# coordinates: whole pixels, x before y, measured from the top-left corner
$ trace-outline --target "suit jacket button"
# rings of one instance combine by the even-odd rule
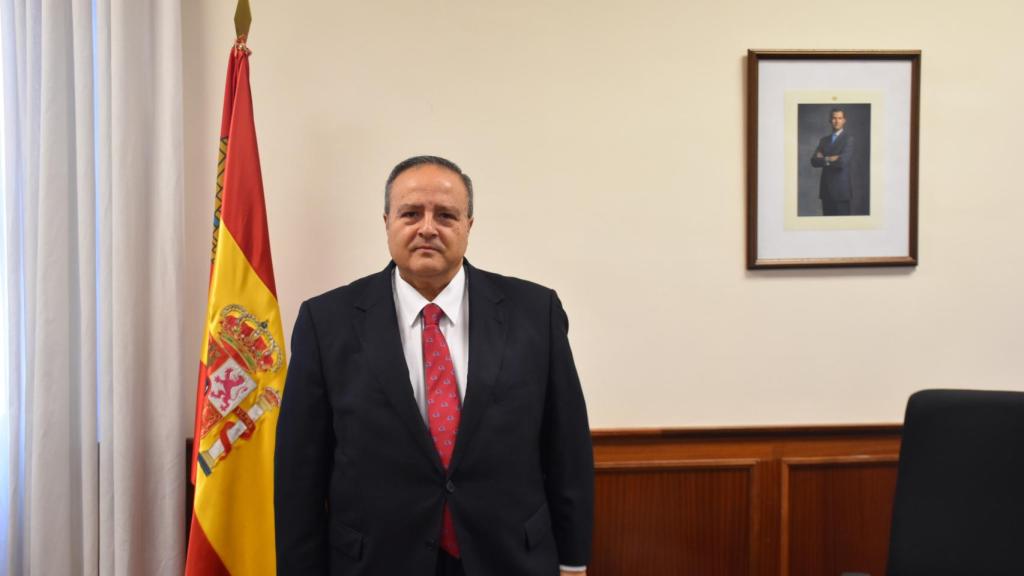
[[[445,490],[450,494],[454,493],[455,491],[455,487],[454,483],[450,480],[448,480],[445,486]]]

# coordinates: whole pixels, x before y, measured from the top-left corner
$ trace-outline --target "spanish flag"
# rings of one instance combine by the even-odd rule
[[[272,263],[249,80],[249,53],[243,38],[232,48],[228,67],[220,141],[210,283],[198,382],[192,475],[196,486],[185,576],[228,575],[243,576],[273,575],[276,569],[273,497],[273,467],[276,427],[286,374],[286,360]]]

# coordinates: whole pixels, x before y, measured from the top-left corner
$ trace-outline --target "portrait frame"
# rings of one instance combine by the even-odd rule
[[[748,50],[747,179],[747,269],[895,266],[918,265],[918,175],[921,51],[789,50],[752,50]]]

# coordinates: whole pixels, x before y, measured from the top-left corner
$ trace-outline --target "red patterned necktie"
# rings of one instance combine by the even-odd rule
[[[431,435],[446,471],[451,460],[460,419],[460,402],[453,363],[447,343],[438,325],[443,312],[437,304],[430,303],[423,308],[422,314],[424,323],[422,333],[425,387],[426,388],[428,421]],[[455,558],[460,556],[458,545],[448,504],[444,504],[440,548]]]

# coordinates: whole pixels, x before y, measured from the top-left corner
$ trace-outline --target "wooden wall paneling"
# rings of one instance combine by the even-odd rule
[[[594,524],[594,553],[588,573],[597,576],[652,576],[670,574],[719,574],[725,576],[744,576],[749,574],[757,513],[756,498],[759,492],[754,477],[756,460],[725,459],[709,461],[696,460],[688,461],[602,462],[596,466],[596,506],[603,511]]]
[[[735,429],[615,430],[593,431],[597,482],[594,552],[589,574],[600,576],[643,576],[647,574],[693,574],[701,576],[785,576],[793,575],[838,576],[844,569],[883,575],[901,429],[898,425],[843,425]],[[744,510],[748,525],[737,522]]]
[[[895,454],[870,456],[787,458],[782,459],[781,538],[781,555],[780,574],[792,576],[815,576],[848,572],[868,573],[877,576],[885,574],[892,506],[895,489],[898,458]]]
[[[779,524],[781,515],[779,483],[780,463],[777,458],[769,458],[760,461],[757,467],[758,489],[762,495],[755,500],[759,505],[752,520],[754,527],[753,531],[757,536],[751,547],[752,554],[749,575],[754,576],[776,576],[779,563]]]

